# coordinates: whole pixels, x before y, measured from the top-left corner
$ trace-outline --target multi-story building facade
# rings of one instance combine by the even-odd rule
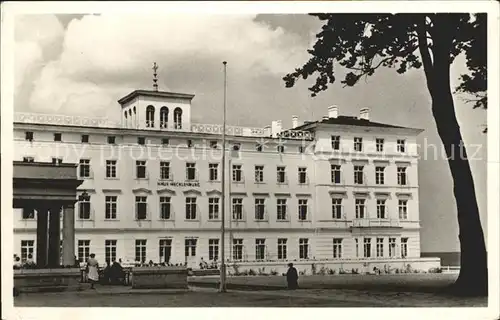
[[[226,200],[226,257],[232,261],[307,261],[311,260],[352,261],[397,261],[420,258],[419,210],[417,164],[418,159],[416,137],[422,130],[370,122],[368,109],[362,109],[359,117],[338,116],[338,107],[332,106],[321,120],[301,124],[293,117],[293,128],[282,130],[280,121],[274,121],[271,126],[260,128],[227,127]],[[195,95],[139,90],[119,100],[122,116],[121,123],[112,123],[105,119],[16,113],[14,126],[15,152],[14,160],[78,164],[78,176],[85,181],[78,189],[89,196],[75,204],[76,249],[79,259],[85,260],[92,251],[99,260],[147,261],[179,263],[218,259],[220,255],[222,151],[221,144],[221,125],[191,124],[191,102]],[[17,212],[14,221],[15,252],[23,257],[36,249],[36,214],[32,212]]]

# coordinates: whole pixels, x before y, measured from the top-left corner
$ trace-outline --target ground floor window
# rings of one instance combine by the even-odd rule
[[[370,258],[371,256],[371,238],[364,238],[364,257],[366,258]]]
[[[402,258],[406,258],[408,255],[408,238],[401,238],[401,256]]]
[[[256,239],[255,245],[256,253],[256,260],[264,260],[265,258],[265,239]]]
[[[287,258],[287,239],[281,238],[282,239],[278,239],[278,259],[281,260],[286,260]]]
[[[78,254],[78,260],[81,262],[85,262],[88,260],[90,253],[90,240],[78,240],[78,250],[77,248]]]
[[[309,257],[309,242],[308,240],[310,239],[302,238],[300,239],[299,240],[299,258],[302,259],[308,259]]]
[[[105,259],[107,262],[111,262],[116,260],[116,254],[117,240],[105,240]]]
[[[142,263],[146,262],[146,248],[147,240],[141,239],[135,241],[135,261],[138,262],[142,262]]]
[[[334,238],[333,241],[333,258],[342,258],[342,239],[340,238]]]
[[[159,242],[159,260],[160,262],[169,263],[170,261],[171,254],[172,248],[172,239],[160,239]]]
[[[396,238],[389,238],[389,257],[396,257]]]
[[[377,258],[378,257],[383,257],[384,255],[384,238],[377,238],[376,249]]]
[[[209,260],[218,260],[219,252],[219,239],[209,239]]]
[[[187,257],[192,256],[192,257],[196,256],[196,249],[197,239],[191,238],[187,239],[185,239],[185,256]]]
[[[233,260],[242,260],[243,258],[243,239],[233,239]]]
[[[34,247],[34,240],[22,240],[21,243],[21,262],[24,263],[25,263],[29,256],[30,254],[32,259],[33,259]]]

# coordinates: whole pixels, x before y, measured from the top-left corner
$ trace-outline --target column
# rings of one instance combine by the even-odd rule
[[[48,261],[48,267],[55,267],[59,266],[60,262],[60,212],[61,206],[55,206],[50,209],[49,224],[49,238]]]
[[[37,231],[36,246],[36,264],[40,267],[45,267],[47,264],[47,248],[48,240],[47,242],[48,222],[48,209],[43,207],[37,207],[37,228],[36,233]]]
[[[74,265],[75,261],[75,218],[74,205],[64,208],[63,215],[63,265],[67,266],[68,265]]]

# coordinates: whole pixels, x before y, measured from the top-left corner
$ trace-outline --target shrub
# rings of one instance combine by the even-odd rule
[[[328,269],[328,273],[329,275],[333,275],[337,272],[333,269]]]
[[[354,274],[359,274],[359,270],[356,268],[357,269],[352,268],[351,273]]]
[[[339,274],[346,274],[347,272],[342,268],[339,269]]]
[[[314,262],[311,266],[312,275],[315,275],[316,273],[316,265]]]
[[[326,268],[323,266],[322,266],[319,271],[320,276],[321,275],[325,275],[327,272],[327,268]]]
[[[257,275],[257,273],[252,269],[251,268],[248,272],[248,275],[253,276]]]
[[[270,272],[270,275],[277,276],[279,274],[276,270],[272,269]]]

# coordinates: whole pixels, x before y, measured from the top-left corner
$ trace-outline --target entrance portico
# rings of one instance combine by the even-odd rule
[[[62,264],[66,266],[75,264],[75,220],[74,205],[77,200],[76,194],[77,188],[83,181],[77,179],[76,164],[58,164],[14,161],[13,180],[13,207],[37,211],[36,263],[39,268],[52,268],[60,265],[60,258],[61,210],[63,217],[62,221],[63,249]]]

